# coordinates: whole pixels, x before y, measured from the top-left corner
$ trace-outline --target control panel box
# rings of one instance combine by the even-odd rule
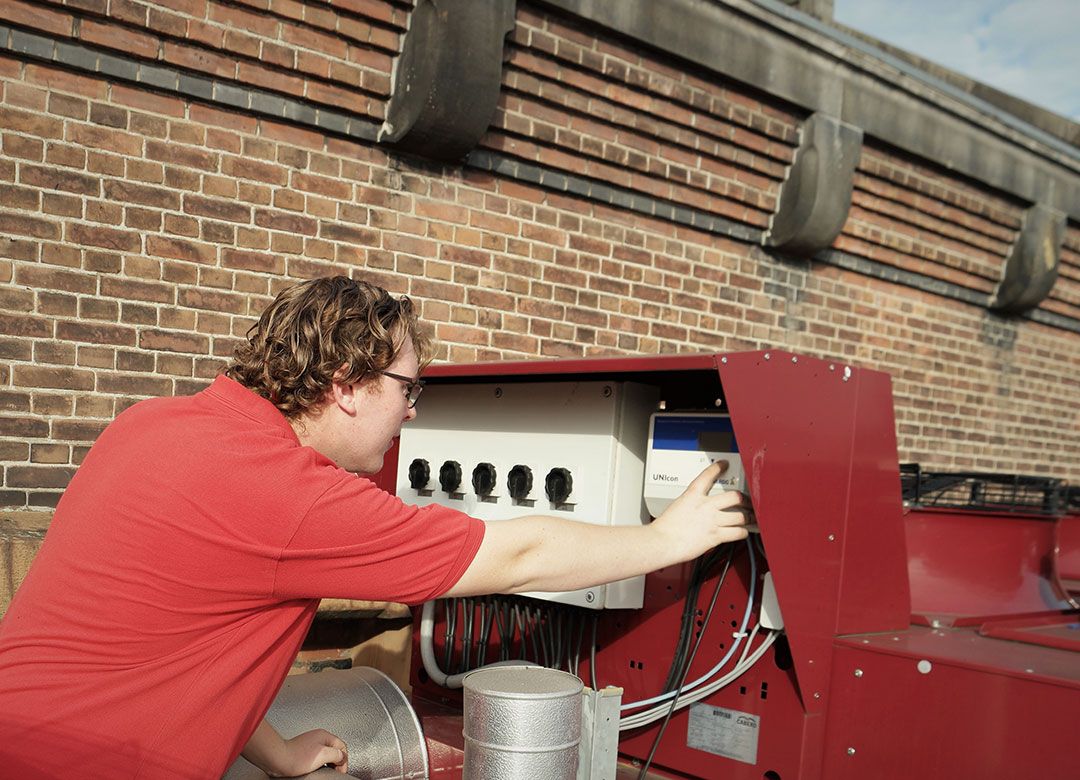
[[[544,514],[604,525],[642,525],[650,520],[643,498],[645,462],[650,415],[658,402],[657,388],[630,382],[564,382],[517,382],[449,385],[431,384],[425,391],[421,413],[402,429],[395,491],[402,500],[416,505],[445,504],[488,522],[534,514]],[[538,598],[590,608],[641,608],[645,577],[639,577],[573,592],[525,594]]]
[[[730,416],[722,413],[695,413],[657,412],[650,417],[645,486],[645,497],[648,510],[654,516],[661,514],[709,464],[721,460],[728,462],[727,468],[710,490],[710,495],[730,490],[745,491],[745,474]]]

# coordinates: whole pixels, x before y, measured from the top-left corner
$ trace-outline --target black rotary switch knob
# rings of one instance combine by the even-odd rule
[[[524,500],[531,493],[533,485],[532,471],[528,466],[522,465],[516,465],[510,469],[508,474],[507,483],[508,492],[512,499],[517,500]]]
[[[494,465],[486,462],[482,462],[475,467],[472,473],[472,485],[475,492],[479,497],[484,498],[488,497],[495,487],[497,474]]]
[[[430,480],[430,468],[427,460],[420,458],[416,458],[409,465],[408,472],[409,484],[412,489],[419,490],[426,488]]]
[[[573,489],[573,483],[571,472],[567,469],[559,467],[552,469],[547,475],[545,479],[545,491],[548,498],[552,503],[559,504],[565,503]]]
[[[456,461],[447,460],[441,467],[439,473],[439,483],[442,490],[448,493],[456,492],[461,484],[462,472],[460,464]]]

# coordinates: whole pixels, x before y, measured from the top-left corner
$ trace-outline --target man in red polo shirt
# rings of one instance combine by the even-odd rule
[[[36,560],[0,626],[0,774],[5,777],[218,778],[240,753],[273,776],[300,775],[328,763],[345,772],[348,759],[343,741],[321,729],[284,741],[263,719],[324,596],[419,603],[437,597],[580,588],[633,576],[696,557],[713,546],[747,536],[741,495],[705,496],[721,469],[712,467],[662,516],[646,527],[602,527],[543,516],[487,524],[446,507],[410,507],[357,475],[377,472],[401,425],[413,419],[427,347],[410,302],[371,285],[336,276],[307,282],[284,291],[263,314],[225,373],[197,396],[146,400],[123,412],[100,436],[66,490]]]

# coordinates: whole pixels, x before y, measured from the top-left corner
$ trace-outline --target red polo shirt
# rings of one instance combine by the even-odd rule
[[[483,536],[483,522],[444,507],[410,507],[301,444],[284,418],[271,404],[230,379],[220,376],[210,388],[192,397],[147,400],[122,413],[99,437],[62,498],[37,558],[0,625],[0,774],[6,777],[218,778],[236,757],[271,703],[306,633],[322,596],[418,603],[438,596],[454,585],[474,558]]]

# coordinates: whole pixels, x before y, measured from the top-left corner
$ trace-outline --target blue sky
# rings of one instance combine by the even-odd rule
[[[1080,0],[834,0],[835,21],[864,32],[1072,119],[1080,122]]]

